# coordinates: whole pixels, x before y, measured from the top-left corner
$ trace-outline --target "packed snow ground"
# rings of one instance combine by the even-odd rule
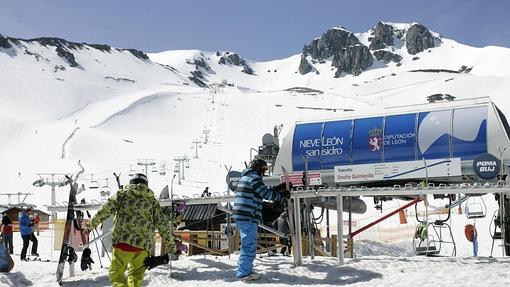
[[[473,257],[442,257],[434,258],[411,256],[409,241],[396,244],[387,244],[379,242],[359,241],[357,249],[358,257],[354,259],[347,259],[345,266],[339,266],[336,258],[316,257],[312,260],[304,256],[303,267],[292,267],[293,257],[258,255],[255,261],[255,270],[263,275],[255,284],[273,286],[393,286],[450,286],[508,286],[510,279],[508,271],[510,267],[510,257],[491,258],[487,256]],[[169,265],[161,266],[145,273],[144,286],[171,286],[176,285],[185,287],[206,286],[246,286],[251,284],[236,281],[235,272],[238,256],[234,254],[229,258],[210,255],[183,256],[177,261],[173,262],[173,277],[169,278]],[[44,231],[39,237],[41,258],[52,260],[48,262],[20,262],[19,257],[21,237],[15,233],[15,269],[9,273],[0,273],[0,286],[57,286],[55,275],[58,253],[50,254],[48,247],[51,243],[51,235]],[[81,271],[77,263],[75,277],[69,278],[67,263],[64,275],[64,286],[90,287],[95,286],[109,286],[108,269],[109,263],[107,257],[102,258],[104,266],[101,268],[94,249],[92,249],[95,262],[91,271]],[[480,252],[488,254],[484,246]]]

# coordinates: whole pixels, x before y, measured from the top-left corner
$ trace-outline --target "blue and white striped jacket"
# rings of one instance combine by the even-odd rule
[[[250,221],[258,224],[262,219],[262,214],[261,212],[263,199],[274,201],[279,201],[283,198],[279,192],[274,191],[272,187],[267,187],[263,182],[261,177],[255,171],[250,168],[248,168],[241,173],[241,177],[237,185],[233,209],[233,218],[237,221]]]

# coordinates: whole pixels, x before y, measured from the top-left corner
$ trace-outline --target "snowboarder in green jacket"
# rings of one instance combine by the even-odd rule
[[[156,228],[165,240],[165,251],[175,253],[175,242],[170,230],[172,222],[163,212],[152,191],[148,187],[147,177],[143,174],[135,174],[130,180],[129,184],[121,189],[103,205],[87,225],[88,230],[94,229],[103,221],[113,215],[114,219],[112,238],[113,249],[112,254],[112,260],[109,272],[110,281],[112,286],[141,286],[146,268],[144,262],[150,255],[154,241]],[[124,274],[129,265],[127,281]]]

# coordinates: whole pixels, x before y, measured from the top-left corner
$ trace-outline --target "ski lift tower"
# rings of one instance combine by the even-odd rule
[[[55,189],[58,185],[58,187],[62,187],[68,184],[68,181],[66,177],[70,175],[63,173],[38,173],[39,179],[33,182],[33,186],[42,187],[46,185],[51,186],[52,191],[51,198],[51,205],[55,207],[56,201],[56,196]],[[52,211],[51,216],[54,221],[57,217],[57,211]]]
[[[148,178],[148,166],[152,166],[156,164],[154,160],[152,159],[139,159],[137,165],[140,165],[145,167],[145,174]]]
[[[208,142],[208,136],[211,131],[209,128],[208,130],[206,126],[205,128],[204,126],[203,133],[205,137],[204,140],[204,144],[207,144]]]
[[[174,172],[178,173],[178,184],[181,185],[181,179],[185,179],[184,173],[185,167],[185,162],[186,164],[189,162],[189,158],[185,155],[181,156],[174,157],[174,159],[172,160],[176,161],[176,167],[174,171]]]
[[[199,140],[195,140],[191,143],[195,145],[195,153],[194,158],[197,158],[198,160],[198,148],[201,147],[199,148],[203,147],[201,145],[201,141]]]

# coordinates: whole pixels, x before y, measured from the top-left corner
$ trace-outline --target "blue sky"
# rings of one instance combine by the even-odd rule
[[[366,32],[379,21],[406,22],[418,22],[443,35],[468,45],[480,47],[490,45],[510,47],[510,20],[507,14],[510,9],[510,1],[500,0],[391,0],[359,0],[353,1],[313,0],[185,0],[181,1],[161,0],[85,0],[81,1],[63,0],[24,0],[20,1],[3,1],[0,5],[0,34],[21,38],[30,38],[46,36],[60,37],[71,41],[106,44],[124,48],[134,48],[149,52],[178,49],[198,49],[207,51],[226,50],[237,52],[245,58],[256,60],[267,60],[283,58],[300,53],[303,46],[332,26],[343,26],[353,32]]]

